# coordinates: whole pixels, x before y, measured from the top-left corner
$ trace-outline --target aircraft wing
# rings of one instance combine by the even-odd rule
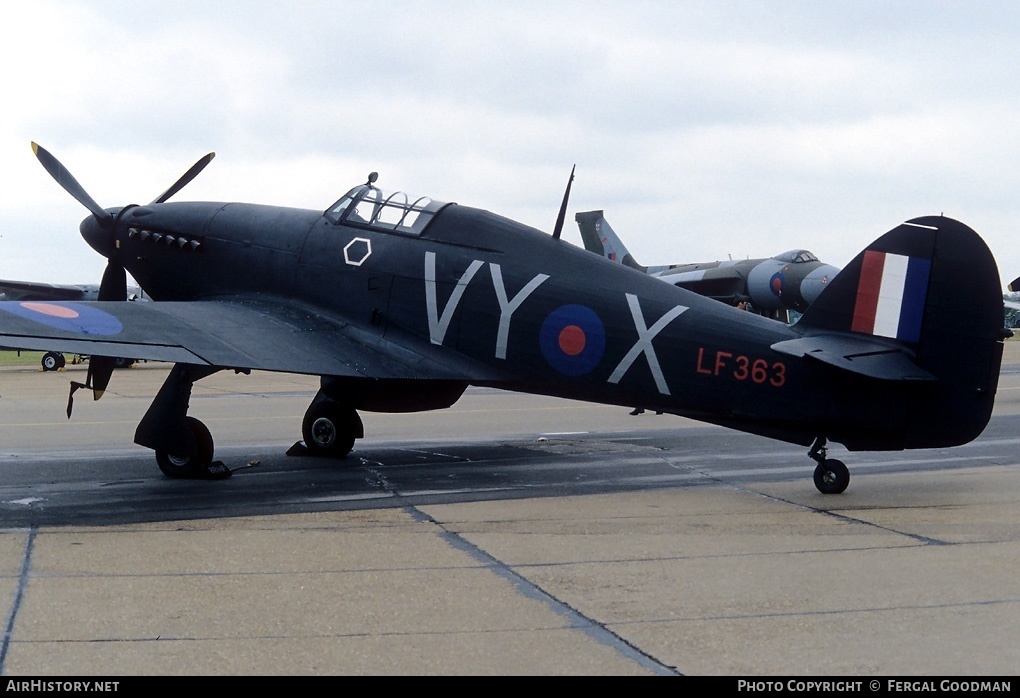
[[[658,277],[674,285],[723,302],[732,303],[741,300],[747,300],[748,295],[747,280],[739,268],[732,266],[724,266],[715,265],[704,269],[675,271],[671,270],[660,273]]]
[[[52,284],[36,282],[27,282],[7,280],[0,280],[0,294],[11,300],[16,300],[28,297],[36,299],[56,300],[78,300],[84,298],[85,294],[84,289],[78,286]]]
[[[785,354],[813,359],[847,371],[874,378],[885,380],[931,381],[937,379],[932,374],[917,366],[910,355],[900,348],[859,336],[847,334],[812,334],[796,339],[783,341],[772,345],[772,349]]]
[[[0,345],[31,349],[64,351],[99,356],[114,356],[233,368],[348,377],[483,381],[503,378],[497,372],[414,336],[365,329],[312,308],[290,302],[242,298],[185,302],[0,302]]]

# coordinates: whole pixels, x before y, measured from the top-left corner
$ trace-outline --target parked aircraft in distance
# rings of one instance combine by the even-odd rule
[[[830,282],[795,325],[786,325],[723,304],[577,248],[560,238],[566,195],[553,235],[476,208],[379,190],[375,172],[322,211],[240,203],[168,202],[213,156],[206,156],[152,203],[102,209],[52,155],[33,143],[37,157],[52,177],[91,212],[79,226],[85,240],[108,259],[97,302],[0,302],[0,341],[6,344],[92,353],[86,384],[98,400],[111,380],[112,363],[95,357],[125,355],[176,363],[135,431],[135,443],[154,449],[159,467],[169,476],[198,476],[215,465],[212,435],[187,412],[193,383],[219,370],[267,370],[319,375],[321,387],[302,420],[303,442],[312,453],[344,457],[364,433],[360,412],[422,411],[450,407],[470,384],[662,411],[806,446],[820,492],[841,493],[850,481],[847,466],[826,454],[830,439],[852,450],[891,450],[955,446],[979,436],[991,415],[1005,335],[996,263],[980,236],[949,217],[925,216],[898,225],[872,243]],[[124,303],[126,270],[154,302]]]
[[[1012,281],[1008,286],[1008,291],[1015,293],[1020,291],[1020,277]],[[1020,310],[1020,302],[1004,299],[1004,303],[1005,307],[1015,310]]]
[[[86,284],[78,285],[67,285],[7,280],[0,280],[0,300],[98,300],[99,286]]]
[[[95,284],[76,284],[72,285],[6,280],[0,280],[0,300],[35,301],[77,301],[81,300],[92,301],[98,300],[100,286]],[[40,360],[43,371],[54,371],[64,367],[67,363],[64,355],[57,351],[47,351]],[[128,289],[128,300],[142,300],[142,293],[140,288],[135,287]],[[130,366],[134,362],[129,359],[117,359],[116,367]],[[87,356],[76,354],[71,363],[79,363],[89,358]]]
[[[98,300],[100,286],[95,284],[57,284],[8,280],[0,279],[0,300],[28,300],[91,301]],[[140,287],[127,287],[127,300],[140,300],[145,297]]]
[[[839,271],[837,267],[821,262],[809,250],[797,249],[769,258],[674,264],[662,266],[643,266],[636,261],[605,218],[602,210],[576,213],[575,217],[586,249],[597,254],[657,277],[672,284],[731,305],[749,304],[756,313],[789,323],[789,311],[803,312]]]

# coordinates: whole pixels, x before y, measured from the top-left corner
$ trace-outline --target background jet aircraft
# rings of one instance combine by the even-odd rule
[[[1020,277],[1016,278],[1007,287],[1009,291],[1015,293],[1020,291]],[[1012,301],[1004,301],[1008,308],[1009,307],[1017,309],[1020,309],[1020,304]]]
[[[793,250],[771,258],[679,264],[647,267],[639,264],[629,252],[606,220],[602,210],[577,213],[575,217],[586,249],[600,255],[695,292],[729,304],[749,303],[753,310],[764,316],[789,322],[789,311],[803,312],[838,272],[838,268],[821,262],[808,250]]]
[[[63,300],[67,301],[84,300],[98,300],[100,286],[95,284],[80,284],[68,285],[7,280],[0,279],[0,300]],[[143,299],[143,292],[138,286],[127,287],[127,300],[138,300]]]
[[[33,143],[35,154],[52,177],[92,213],[79,226],[85,240],[108,259],[97,302],[0,302],[0,339],[5,343],[92,353],[85,385],[98,400],[110,381],[113,363],[100,357],[126,355],[176,363],[135,431],[135,443],[154,449],[159,467],[169,476],[193,476],[213,469],[213,438],[204,424],[186,414],[193,382],[222,369],[283,371],[321,376],[320,388],[301,424],[306,447],[314,453],[345,456],[364,431],[359,411],[417,411],[449,407],[470,384],[663,411],[807,446],[820,492],[842,492],[850,481],[847,466],[826,454],[829,439],[855,451],[943,447],[967,443],[983,431],[992,411],[1005,332],[996,263],[977,233],[948,217],[921,217],[901,224],[868,246],[830,283],[794,326],[779,323],[730,307],[590,253],[545,233],[486,211],[422,197],[382,193],[372,175],[323,211],[223,202],[167,202],[212,159],[207,155],[152,203],[103,209],[53,156]],[[127,271],[155,303],[124,303]]]
[[[98,300],[99,285],[64,285],[6,280],[0,280],[0,300]]]
[[[1004,306],[1007,308],[1015,311],[1020,309],[1020,302],[1004,298]],[[1010,283],[1007,288],[1012,293],[1020,292],[1020,278],[1016,278]]]

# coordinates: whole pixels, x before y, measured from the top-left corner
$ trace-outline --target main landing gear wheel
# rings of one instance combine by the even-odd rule
[[[190,416],[186,418],[187,425],[196,439],[197,449],[195,455],[175,455],[162,450],[156,450],[155,454],[158,466],[167,477],[178,478],[193,477],[208,467],[212,462],[214,447],[212,436],[207,427],[199,420]]]
[[[817,489],[824,494],[840,494],[847,489],[850,477],[848,467],[842,462],[835,459],[827,459],[818,464],[814,472],[814,482]]]
[[[44,354],[41,360],[41,364],[43,371],[54,371],[64,367],[65,365],[65,359],[63,355],[58,352],[51,351]]]
[[[359,435],[359,419],[355,410],[331,401],[323,401],[315,400],[308,409],[302,421],[302,436],[306,447],[311,454],[339,458],[343,458],[352,450],[355,440]]]
[[[849,471],[846,465],[839,460],[827,458],[826,437],[817,437],[807,455],[818,463],[814,472],[814,482],[817,489],[824,494],[840,494],[847,489],[850,478]]]

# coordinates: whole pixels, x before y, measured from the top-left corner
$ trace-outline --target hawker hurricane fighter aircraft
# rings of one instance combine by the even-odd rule
[[[552,236],[484,210],[378,190],[374,174],[323,211],[238,203],[179,203],[166,201],[208,163],[209,155],[149,204],[103,209],[52,155],[34,144],[36,155],[53,178],[92,213],[79,226],[85,241],[109,260],[97,302],[0,302],[0,344],[92,354],[85,386],[99,398],[111,378],[112,364],[98,356],[131,356],[176,364],[136,429],[135,442],[155,450],[159,467],[169,476],[193,476],[213,463],[213,439],[204,424],[186,415],[193,382],[220,370],[264,370],[319,375],[322,383],[302,422],[304,444],[314,453],[344,457],[364,431],[359,412],[420,411],[450,407],[470,384],[662,411],[802,445],[817,464],[814,481],[821,492],[842,492],[850,479],[846,465],[826,456],[829,439],[856,451],[943,447],[966,443],[982,433],[992,410],[1005,332],[996,264],[981,238],[960,222],[937,216],[910,219],[872,243],[834,278],[794,326],[747,313],[582,250],[560,239],[564,209]],[[124,302],[126,269],[154,302]]]
[[[749,304],[752,310],[764,316],[788,322],[790,310],[803,313],[840,269],[822,262],[809,250],[795,249],[770,258],[675,264],[660,266],[643,266],[634,259],[605,218],[602,210],[579,213],[575,215],[585,247],[590,251],[654,276],[675,285],[732,305]]]

